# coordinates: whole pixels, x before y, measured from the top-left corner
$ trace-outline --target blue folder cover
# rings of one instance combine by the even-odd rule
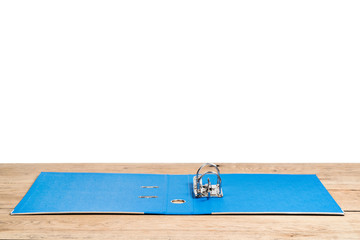
[[[76,173],[42,172],[38,177],[22,200],[13,210],[12,215],[19,214],[45,214],[78,213],[119,213],[142,214],[320,214],[343,215],[344,213],[319,180],[316,175],[264,174],[221,174],[223,194],[223,198],[195,198],[193,194],[193,175],[138,174],[108,173]],[[177,204],[177,199],[184,200]]]

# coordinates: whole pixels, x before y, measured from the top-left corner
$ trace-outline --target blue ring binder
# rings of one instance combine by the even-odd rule
[[[197,181],[200,175],[138,174],[114,173],[81,173],[59,172],[42,172],[37,178],[29,190],[11,214],[39,214],[96,213],[149,214],[185,214],[189,215],[196,214],[315,214],[344,215],[344,213],[319,180],[316,175],[278,174],[220,174],[222,185],[218,184],[218,174],[207,174],[209,184],[199,185]],[[199,187],[204,194],[196,196],[194,186]],[[222,197],[214,196],[214,193],[223,193]],[[210,182],[217,182],[217,185],[211,185]]]

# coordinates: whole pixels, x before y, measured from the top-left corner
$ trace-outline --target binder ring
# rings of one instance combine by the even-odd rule
[[[193,188],[195,197],[222,197],[223,195],[221,186],[222,184],[222,180],[221,180],[219,168],[214,164],[212,163],[204,163],[198,170],[193,180]],[[215,185],[211,185],[209,177],[208,179],[208,183],[203,185],[202,183],[202,179],[205,175],[209,175],[207,174],[213,174],[217,175],[217,184]],[[203,168],[208,166],[216,169],[216,171],[208,171],[202,174],[200,174],[200,172]]]

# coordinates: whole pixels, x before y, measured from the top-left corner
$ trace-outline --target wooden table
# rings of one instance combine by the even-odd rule
[[[345,216],[318,216],[260,215],[195,215],[191,216],[151,215],[47,215],[10,216],[9,214],[16,205],[22,198],[38,175],[42,171],[81,172],[103,172],[126,173],[193,174],[201,164],[195,164],[0,164],[0,239],[167,239],[308,239],[360,239],[360,164],[220,164],[221,173],[275,173],[298,174],[316,174],[345,212]]]

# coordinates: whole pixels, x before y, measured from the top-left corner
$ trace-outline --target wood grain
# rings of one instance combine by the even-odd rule
[[[194,173],[200,164],[194,164],[0,164],[0,239],[195,239],[314,239],[360,239],[360,164],[220,164],[221,173],[273,173],[316,174],[345,212],[345,216],[292,216],[270,215],[235,215],[197,216],[145,215],[62,215],[10,216],[9,214],[26,192],[41,171],[84,172],[152,173],[189,174]]]

